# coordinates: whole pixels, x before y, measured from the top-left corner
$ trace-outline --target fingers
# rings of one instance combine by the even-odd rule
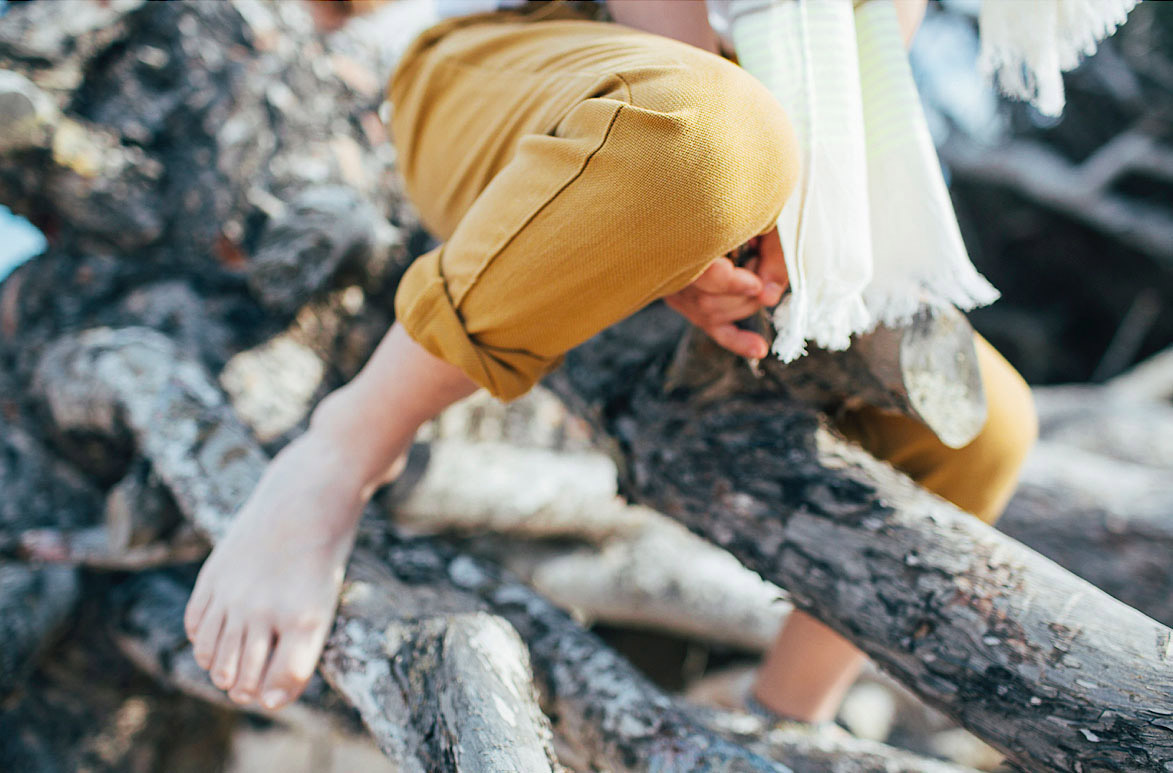
[[[741,356],[753,359],[761,359],[767,356],[769,350],[768,345],[764,338],[759,334],[739,328],[731,323],[707,328],[705,332],[718,344],[724,348]]]
[[[737,267],[727,256],[714,260],[694,282],[682,290],[665,298],[667,304],[706,332],[719,345],[741,356],[759,359],[768,355],[768,342],[759,334],[739,328],[731,323],[747,318],[764,306],[773,306],[780,302],[788,284],[788,276],[777,228],[750,241],[758,253],[743,267]]]
[[[264,670],[273,642],[272,628],[266,623],[252,623],[248,625],[241,654],[238,674],[234,684],[229,691],[229,697],[234,701],[241,704],[249,704],[257,701]]]
[[[722,257],[714,260],[702,274],[689,286],[705,293],[748,296],[755,296],[762,291],[763,281],[752,271],[736,267],[729,258]]]
[[[756,296],[721,295],[700,293],[695,300],[695,308],[702,327],[706,327],[744,319],[755,313],[762,305]]]
[[[789,283],[789,277],[777,227],[761,237],[759,244],[759,259],[755,269],[763,284],[762,300],[765,305],[774,305],[779,302],[785,289]]]

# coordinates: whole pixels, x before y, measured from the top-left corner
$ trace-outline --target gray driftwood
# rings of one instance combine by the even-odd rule
[[[34,665],[37,657],[50,642],[52,636],[62,630],[79,596],[79,580],[76,569],[71,567],[35,566],[0,559],[0,643],[0,697],[5,696],[21,682]]]
[[[139,570],[153,567],[187,563],[201,559],[208,554],[209,543],[191,527],[186,525],[178,528],[167,538],[130,547],[116,547],[114,538],[104,525],[69,530],[49,529],[32,529],[21,532],[16,538],[17,549],[23,557],[36,562],[73,565],[108,570]]]
[[[214,541],[268,459],[244,428],[226,417],[228,403],[206,373],[291,325],[314,330],[324,389],[353,372],[386,328],[398,271],[428,243],[390,172],[394,159],[375,114],[383,73],[361,45],[339,38],[324,48],[297,3],[81,3],[62,15],[56,3],[10,5],[0,31],[0,95],[15,141],[0,152],[0,199],[50,233],[53,247],[0,284],[0,327],[4,420],[38,429],[54,468],[63,455],[102,487],[118,481],[136,452],[149,459],[186,518]],[[622,472],[624,492],[660,508],[731,552],[858,643],[903,681],[1032,769],[1159,769],[1169,763],[1167,630],[916,489],[831,435],[811,409],[798,407],[769,368],[766,391],[737,382],[729,397],[698,407],[688,387],[665,392],[663,371],[682,330],[655,308],[582,348],[555,382],[563,395],[605,432]],[[591,763],[615,769],[695,762],[746,770],[779,769],[779,765],[719,737],[538,596],[483,562],[446,551],[432,540],[404,541],[375,529],[366,546],[400,583],[471,596],[520,632],[560,736]],[[293,204],[321,187],[342,185],[393,225],[385,243],[357,217],[345,240],[296,230]],[[168,337],[140,336],[126,348],[125,333],[72,335],[99,325],[150,325]],[[451,753],[450,741],[483,750],[472,738],[428,738],[416,760]],[[357,647],[330,668],[365,668],[376,655]],[[320,225],[346,207],[318,206],[305,221]],[[268,268],[249,264],[265,243],[274,245]],[[281,244],[305,259],[292,267],[276,259]],[[97,523],[80,519],[36,526],[83,528]],[[319,254],[329,259],[329,276],[308,264]],[[17,468],[33,457],[18,448]]]
[[[755,366],[768,380],[791,398],[828,412],[865,405],[901,412],[926,424],[950,447],[963,447],[977,435],[986,420],[986,401],[978,367],[972,327],[959,311],[944,310],[933,313],[921,312],[907,326],[896,328],[881,326],[857,339],[846,352],[829,352],[812,347],[807,355],[785,366],[773,357]],[[698,393],[698,399],[718,398],[745,378],[744,368],[732,366],[720,348],[699,330],[690,330],[682,337],[664,380],[665,390],[685,388]]]
[[[661,384],[680,327],[669,311],[653,306],[575,350],[549,383],[623,449],[627,492],[729,550],[747,565],[791,592],[792,600],[852,640],[905,685],[1031,770],[1150,769],[1173,764],[1173,668],[1173,632],[931,494],[838,436],[817,414],[771,389],[733,388],[720,400],[695,401],[687,391],[665,394]]]
[[[486,562],[452,552],[426,539],[402,541],[378,522],[368,523],[344,585],[338,617],[319,668],[328,681],[356,708],[384,751],[408,769],[492,769],[511,758],[519,769],[556,768],[544,718],[527,696],[534,678],[552,715],[566,755],[582,763],[614,770],[670,769],[748,771],[785,771],[785,763],[807,759],[803,747],[775,746],[769,757],[760,757],[716,735],[683,706],[657,689],[623,660],[536,593]],[[264,461],[207,378],[150,330],[95,331],[63,339],[47,353],[38,374],[54,416],[63,426],[111,429],[101,423],[111,415],[125,422],[162,480],[168,484],[185,515],[212,537],[225,528],[240,477],[259,476]],[[848,745],[835,751],[850,766],[858,753]],[[212,452],[200,446],[207,438],[230,438]],[[171,448],[157,457],[144,449]],[[535,671],[530,676],[524,642]]]
[[[379,745],[406,770],[426,771],[451,763],[458,769],[478,770],[494,752],[530,770],[541,759],[549,770],[555,765],[546,722],[532,696],[524,648],[511,630],[467,607],[455,620],[444,614],[451,605],[438,604],[443,594],[424,587],[410,592],[379,577],[359,553],[352,565],[340,605],[340,615],[322,661],[323,674],[360,712]],[[264,454],[233,415],[222,394],[198,365],[182,358],[162,335],[146,329],[116,331],[98,329],[62,339],[46,353],[39,374],[40,387],[59,428],[113,434],[128,430],[187,518],[212,542],[221,537],[268,462]],[[489,638],[496,649],[488,659],[476,643]],[[478,694],[483,705],[472,702],[466,689]],[[411,605],[412,593],[424,596]],[[436,702],[418,700],[431,695]]]

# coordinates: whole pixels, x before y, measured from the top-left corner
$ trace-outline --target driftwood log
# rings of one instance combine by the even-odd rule
[[[86,563],[85,540],[105,535],[108,562],[159,546],[174,548],[184,532],[165,515],[171,504],[205,541],[215,543],[275,448],[299,430],[303,409],[273,416],[249,379],[269,362],[270,344],[317,363],[290,385],[285,404],[304,406],[355,371],[387,326],[398,274],[427,243],[391,173],[395,159],[378,122],[379,56],[359,34],[343,31],[324,44],[298,4],[256,2],[151,4],[123,2],[18,5],[0,18],[1,200],[43,228],[52,247],[0,284],[0,331],[5,421],[30,442],[4,442],[16,459],[0,459],[0,472],[22,469],[69,482],[46,495],[17,485],[14,509],[43,515],[6,531],[4,545],[18,556],[54,557],[52,537],[18,538],[30,528],[57,530],[57,559]],[[619,470],[622,494],[670,516],[722,548],[861,646],[908,687],[1031,770],[1141,770],[1173,765],[1168,629],[924,492],[828,431],[818,412],[852,396],[768,365],[759,381],[739,363],[681,344],[684,326],[662,307],[652,307],[580,348],[550,385],[596,428]],[[657,688],[553,605],[491,564],[429,538],[403,539],[371,511],[321,667],[327,682],[355,708],[381,747],[407,769],[482,769],[508,758],[507,767],[702,770],[816,769],[832,755],[839,770],[875,770],[877,751],[819,750],[819,763],[759,728],[737,735]],[[900,371],[875,374],[877,390],[930,421],[937,415]],[[63,614],[46,606],[36,630],[4,673],[19,681]],[[158,518],[126,519],[125,500],[147,503]],[[18,564],[21,588],[50,570]],[[502,697],[502,702],[470,699],[471,683]],[[233,415],[228,395],[254,418],[245,426]],[[666,380],[670,372],[700,372],[699,380]],[[153,660],[122,637],[148,670]],[[881,350],[904,352],[901,337]]]
[[[670,312],[653,306],[577,348],[550,381],[558,393],[612,437],[625,453],[625,479],[629,495],[679,520],[741,559],[746,565],[790,591],[792,600],[851,639],[905,685],[1021,764],[1032,769],[1070,770],[1080,766],[1126,769],[1160,768],[1173,752],[1173,733],[1165,716],[1172,673],[1168,664],[1173,632],[916,486],[835,435],[824,421],[773,386],[763,391],[750,379],[718,400],[663,394],[662,379],[680,331]]]
[[[354,706],[382,749],[406,770],[560,769],[550,744],[550,728],[532,695],[534,677],[549,705],[566,754],[583,765],[618,770],[674,769],[762,771],[787,770],[777,762],[802,761],[815,752],[774,744],[771,756],[757,756],[700,723],[689,709],[662,693],[548,602],[488,564],[422,540],[404,542],[379,525],[370,524],[348,572],[335,625],[319,668],[328,682]],[[118,331],[100,329],[62,338],[46,351],[36,377],[58,428],[110,435],[129,431],[186,516],[213,542],[263,469],[264,456],[200,366],[183,359],[160,333],[129,328]],[[844,770],[865,770],[879,752],[870,747],[864,755],[848,746],[836,750]],[[165,640],[181,650],[190,682],[207,690],[206,677],[192,675],[186,643],[173,632]],[[888,750],[902,770],[916,770],[914,758]]]

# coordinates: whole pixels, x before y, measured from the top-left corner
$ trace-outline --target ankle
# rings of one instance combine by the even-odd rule
[[[790,696],[778,695],[776,691],[765,688],[761,682],[754,682],[745,698],[746,706],[751,712],[771,717],[778,721],[786,721],[813,724],[825,724],[833,722],[835,712],[826,701],[802,700],[794,700]]]
[[[351,477],[359,487],[364,501],[380,486],[393,480],[401,471],[406,454],[420,423],[394,413],[392,421],[372,421],[351,385],[347,385],[327,395],[314,410],[304,439],[324,450],[328,458],[337,459],[345,468],[347,477]]]

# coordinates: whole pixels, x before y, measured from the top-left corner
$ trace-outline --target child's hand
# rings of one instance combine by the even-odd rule
[[[776,305],[788,285],[788,277],[777,228],[748,242],[757,246],[759,257],[744,268],[738,267],[727,257],[718,258],[688,287],[665,298],[666,304],[706,332],[715,342],[734,353],[749,358],[760,359],[768,355],[768,343],[761,335],[738,327],[733,322],[749,317],[761,307]]]

